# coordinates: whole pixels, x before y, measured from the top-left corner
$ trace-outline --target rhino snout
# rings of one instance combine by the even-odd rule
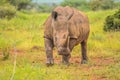
[[[70,54],[70,52],[67,48],[61,47],[59,47],[58,50],[58,54],[61,55],[65,55]]]

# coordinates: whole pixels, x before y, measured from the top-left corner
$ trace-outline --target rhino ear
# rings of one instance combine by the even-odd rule
[[[57,19],[58,13],[56,11],[52,11],[52,17],[55,21]]]
[[[72,17],[74,13],[73,9],[68,6],[67,6],[63,9],[65,9],[67,18],[68,20],[72,18],[70,17]]]

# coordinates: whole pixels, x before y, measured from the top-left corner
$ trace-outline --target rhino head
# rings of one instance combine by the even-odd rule
[[[63,7],[65,8],[61,7],[58,7],[54,9],[52,13],[52,20],[53,34],[54,45],[55,45],[58,51],[58,54],[61,55],[66,55],[70,54],[69,43],[69,26],[68,22],[72,16],[73,14],[73,10],[69,7]]]

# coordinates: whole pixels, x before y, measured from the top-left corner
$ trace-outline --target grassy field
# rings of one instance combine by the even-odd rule
[[[47,18],[49,14],[41,13],[34,13],[28,14],[20,12],[17,12],[16,16],[12,19],[10,20],[4,19],[0,19],[0,80],[52,80],[120,80],[120,32],[105,32],[104,33],[103,28],[105,17],[109,15],[114,13],[116,10],[110,10],[106,11],[90,12],[85,13],[89,16],[91,30],[88,42],[88,53],[89,63],[85,65],[80,64],[81,58],[81,50],[79,45],[75,47],[73,51],[72,52],[72,56],[70,60],[70,66],[67,66],[60,64],[61,56],[59,56],[54,50],[55,65],[51,67],[46,67],[45,63],[46,59],[44,46],[43,29],[43,24],[44,22]],[[3,60],[3,56],[2,53],[5,52],[5,54],[10,53],[9,57],[7,60]],[[15,70],[13,72],[14,64],[16,64]]]

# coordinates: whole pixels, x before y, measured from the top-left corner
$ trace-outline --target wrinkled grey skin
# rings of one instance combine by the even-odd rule
[[[89,28],[89,22],[87,16],[83,13],[73,8],[67,6],[65,7],[64,7],[59,6],[55,8],[44,24],[45,28],[44,27],[44,32],[45,46],[47,59],[46,64],[48,65],[52,65],[54,64],[53,53],[53,47],[56,47],[58,51],[58,54],[61,55],[62,55],[62,63],[68,64],[69,62],[69,60],[71,56],[71,52],[74,47],[75,46],[79,44],[81,44],[82,56],[82,60],[81,62],[82,64],[87,63],[88,58],[87,57],[87,41],[90,29]]]

